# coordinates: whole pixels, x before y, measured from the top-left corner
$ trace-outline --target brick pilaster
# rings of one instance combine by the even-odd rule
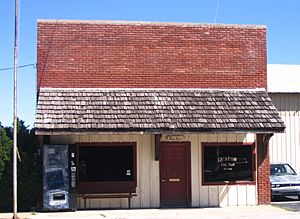
[[[258,204],[270,204],[271,199],[270,184],[270,166],[269,149],[269,145],[264,146],[263,143],[263,135],[261,134],[257,134],[257,180],[258,200]]]

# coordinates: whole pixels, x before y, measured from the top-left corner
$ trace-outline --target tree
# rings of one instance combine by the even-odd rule
[[[0,180],[1,180],[5,166],[5,165],[10,158],[10,152],[12,144],[12,140],[8,137],[5,130],[1,124],[0,122]]]
[[[18,123],[18,147],[21,160],[22,161],[18,161],[18,206],[19,210],[23,211],[27,211],[32,210],[32,207],[36,207],[37,205],[38,198],[41,197],[41,177],[40,164],[38,154],[38,150],[35,139],[34,129],[30,129],[26,126],[24,121],[20,120]],[[3,162],[3,175],[0,179],[0,210],[3,211],[3,210],[10,211],[12,210],[12,169],[11,148],[13,131],[11,127],[2,127],[3,134],[9,141],[9,146],[4,149],[6,158]]]
[[[0,191],[1,196],[0,197],[0,209],[1,211],[5,209],[9,206],[5,206],[6,204],[12,206],[12,199],[10,196],[10,200],[11,201],[7,200],[9,194],[12,194],[12,189],[10,185],[12,185],[12,171],[9,171],[9,166],[12,167],[10,164],[10,158],[12,146],[12,141],[8,136],[5,129],[1,124],[0,126],[0,188],[1,186]]]

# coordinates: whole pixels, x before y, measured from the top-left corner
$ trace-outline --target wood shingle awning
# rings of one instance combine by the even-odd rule
[[[260,133],[273,132],[284,132],[285,126],[266,91],[262,90],[229,90],[185,89],[92,89],[75,89],[41,88],[38,96],[38,100],[35,126],[37,134],[50,134],[54,132],[149,132],[157,133],[162,132],[256,132]]]

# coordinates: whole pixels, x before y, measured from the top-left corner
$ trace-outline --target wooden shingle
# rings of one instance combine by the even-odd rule
[[[167,89],[114,89],[65,89],[43,88],[39,93],[35,126],[36,130],[75,131],[124,131],[172,131],[197,132],[212,131],[216,132],[221,131],[232,132],[230,131],[255,132],[282,132],[285,127],[276,109],[268,96],[267,92],[260,90],[235,90]]]

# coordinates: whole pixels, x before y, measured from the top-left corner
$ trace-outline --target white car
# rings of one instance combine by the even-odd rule
[[[276,197],[285,196],[298,196],[299,200],[300,198],[300,177],[288,163],[271,163],[270,168],[270,175],[271,191],[272,199]]]

